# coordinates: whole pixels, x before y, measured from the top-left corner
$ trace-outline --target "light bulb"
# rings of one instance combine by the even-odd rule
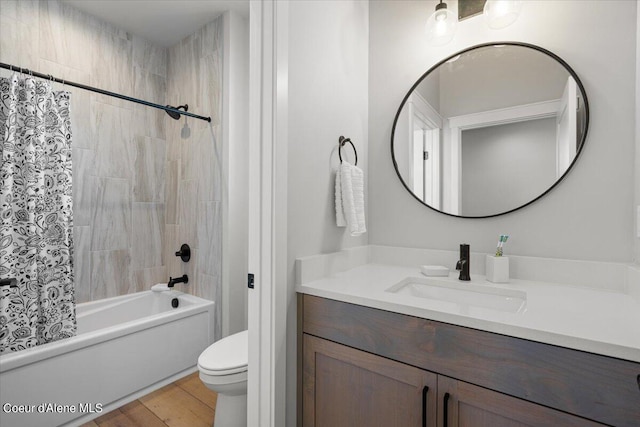
[[[437,46],[443,45],[451,41],[455,34],[458,20],[454,13],[453,13],[447,9],[446,3],[441,3],[436,6],[436,10],[428,19],[426,25],[427,41],[430,45]]]
[[[435,19],[437,22],[441,22],[447,19],[447,11],[449,10],[443,9],[442,9],[435,12],[434,11]]]
[[[504,28],[516,21],[522,8],[522,0],[487,0],[484,7],[483,13],[488,26],[493,29],[499,29]]]

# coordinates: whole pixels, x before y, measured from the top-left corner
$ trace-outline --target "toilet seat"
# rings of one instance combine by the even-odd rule
[[[247,330],[226,337],[210,345],[198,358],[198,367],[200,372],[205,375],[214,376],[221,376],[238,374],[247,371],[248,367],[248,332]]]
[[[237,374],[247,372],[248,369],[246,365],[234,369],[224,370],[210,370],[203,368],[199,363],[198,365],[199,372],[205,375],[214,376],[225,376]]]
[[[209,387],[213,387],[218,392],[227,391],[231,388],[236,393],[240,391],[246,394],[247,379],[248,375],[247,371],[235,374],[225,375],[209,375],[200,371],[199,377],[202,382]]]

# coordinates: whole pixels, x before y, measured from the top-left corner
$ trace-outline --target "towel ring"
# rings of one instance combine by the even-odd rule
[[[340,136],[339,139],[339,155],[340,163],[342,163],[341,149],[347,142],[350,143],[353,149],[355,156],[355,161],[354,165],[357,165],[358,158],[357,153],[357,151],[354,144],[353,143],[350,139],[351,138],[345,138],[344,136]]]

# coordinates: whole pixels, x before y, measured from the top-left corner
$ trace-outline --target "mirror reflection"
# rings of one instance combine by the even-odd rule
[[[588,120],[588,106],[582,85],[569,66],[553,54],[535,46],[515,43],[501,43],[474,47],[448,58],[427,72],[407,94],[397,113],[392,134],[392,155],[397,172],[406,188],[427,206],[447,214],[465,217],[485,217],[503,214],[527,205],[547,192],[568,172],[584,143]]]

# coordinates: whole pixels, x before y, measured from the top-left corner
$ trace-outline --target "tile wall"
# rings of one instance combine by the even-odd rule
[[[214,21],[170,49],[158,47],[141,38],[56,1],[21,0],[17,1],[1,0],[0,5],[0,61],[21,66],[58,77],[162,104],[189,104],[191,111],[214,116],[214,125],[211,129],[202,122],[190,119],[191,137],[185,141],[179,137],[184,120],[173,121],[164,111],[66,86],[72,93],[75,271],[77,302],[83,302],[144,290],[159,282],[166,282],[170,275],[190,274],[190,284],[183,289],[210,299],[219,298],[221,290],[220,213],[221,188],[216,154],[220,105],[221,19]],[[173,255],[182,243],[189,243],[194,249],[194,258],[185,266]],[[10,74],[2,70],[2,77]]]
[[[178,272],[189,275],[189,284],[185,287],[197,295],[218,302],[222,301],[221,267],[222,255],[222,220],[223,180],[220,161],[222,154],[220,122],[223,45],[222,40],[223,17],[218,17],[168,50],[167,102],[172,105],[189,104],[189,111],[213,118],[211,123],[187,117],[186,122],[190,129],[190,137],[185,139],[180,136],[185,123],[184,117],[177,121],[169,120],[167,127],[167,138],[165,216],[166,228],[165,251],[166,267],[171,274]],[[173,255],[182,243],[188,243],[192,249],[192,259],[187,265]],[[215,338],[221,337],[221,304],[217,304],[215,310]]]

